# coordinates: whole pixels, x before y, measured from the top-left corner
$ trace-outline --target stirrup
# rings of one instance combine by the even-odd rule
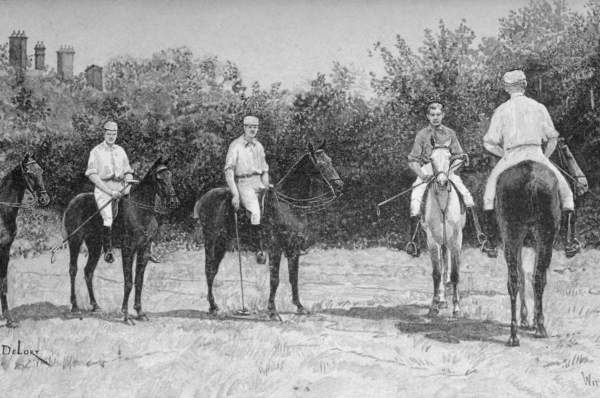
[[[575,238],[573,238],[572,242],[566,244],[565,247],[565,254],[567,258],[570,258],[574,256],[581,251],[581,244],[579,240]]]
[[[258,264],[265,264],[266,262],[266,256],[264,252],[265,251],[260,250],[256,252],[256,260]]]
[[[410,255],[415,258],[420,256],[420,249],[414,241],[411,241],[407,243],[405,247],[405,251]]]
[[[496,258],[498,254],[497,248],[495,247],[488,247],[489,243],[489,242],[486,238],[481,245],[481,251],[486,254],[489,258]]]
[[[110,251],[106,251],[104,255],[104,261],[107,263],[113,263],[114,261],[114,254],[113,256],[112,250],[108,250]]]

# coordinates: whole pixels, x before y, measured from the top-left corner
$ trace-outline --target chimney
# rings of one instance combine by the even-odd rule
[[[9,38],[9,64],[13,67],[17,69],[22,71],[27,68],[27,37],[24,31],[14,31]]]
[[[103,68],[97,65],[91,65],[86,68],[85,73],[87,83],[91,86],[98,90],[103,91],[103,82],[102,78]]]
[[[45,50],[46,48],[43,42],[37,42],[34,48],[35,52],[34,58],[35,60],[35,69],[38,70],[45,70]]]
[[[69,80],[73,78],[73,70],[74,56],[75,52],[72,46],[61,46],[57,53],[57,74],[60,79],[65,80]]]

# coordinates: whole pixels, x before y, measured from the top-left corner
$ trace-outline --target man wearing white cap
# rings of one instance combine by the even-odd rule
[[[486,185],[484,196],[484,205],[485,221],[488,237],[488,242],[483,249],[491,258],[497,256],[496,247],[497,233],[495,224],[494,203],[497,179],[503,171],[525,160],[532,160],[543,164],[553,171],[557,178],[559,194],[565,220],[571,226],[574,222],[573,212],[574,208],[573,194],[565,178],[549,159],[556,147],[559,135],[554,126],[546,107],[540,103],[524,95],[527,84],[525,75],[520,69],[504,73],[503,80],[504,90],[510,95],[510,99],[499,106],[494,112],[488,130],[483,139],[484,147],[493,154],[501,158],[491,172]],[[566,236],[566,245],[565,250],[568,256],[574,256],[581,248],[571,232],[571,236]],[[544,143],[545,149],[541,151]],[[569,228],[573,232],[575,228]]]
[[[257,262],[263,264],[266,260],[263,250],[262,228],[260,224],[261,216],[261,208],[258,197],[259,193],[269,186],[269,168],[265,158],[264,148],[256,138],[258,132],[259,122],[258,118],[254,116],[246,116],[243,120],[244,133],[230,144],[227,154],[224,170],[227,184],[233,196],[232,203],[237,212],[241,203],[251,214],[251,222],[257,242]]]
[[[111,229],[113,221],[113,214],[112,205],[108,205],[102,208],[107,202],[118,199],[123,195],[128,194],[130,188],[129,183],[133,182],[133,171],[131,167],[126,153],[123,148],[115,143],[117,136],[117,125],[114,121],[109,121],[104,124],[104,141],[92,149],[85,174],[95,186],[94,194],[98,207],[101,208],[100,214],[103,220],[103,245],[105,254],[104,257],[105,261],[110,263],[114,261],[114,257],[112,253],[112,233]]]

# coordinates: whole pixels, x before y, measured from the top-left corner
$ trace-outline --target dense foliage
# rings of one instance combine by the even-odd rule
[[[355,89],[362,76],[335,62],[331,72],[317,75],[307,88],[293,92],[281,89],[279,82],[267,88],[244,82],[241,71],[232,63],[213,57],[197,59],[186,47],[160,51],[148,59],[122,57],[110,60],[104,68],[105,92],[87,86],[82,75],[63,83],[51,72],[19,82],[7,62],[7,44],[0,47],[0,149],[5,159],[2,167],[13,164],[26,148],[35,152],[46,170],[46,180],[57,210],[62,210],[75,193],[91,188],[83,174],[89,150],[101,140],[101,124],[110,117],[119,123],[119,142],[126,148],[138,174],[143,174],[159,154],[170,155],[183,208],[171,217],[172,224],[188,219],[194,200],[207,190],[224,183],[222,168],[228,143],[241,133],[241,120],[248,112],[261,117],[261,138],[276,181],[306,149],[306,143],[327,141],[327,151],[346,183],[345,197],[330,211],[313,217],[322,240],[330,244],[366,245],[404,240],[409,198],[390,204],[378,220],[374,204],[410,186],[413,176],[407,169],[406,158],[416,131],[426,125],[425,106],[433,98],[447,104],[445,124],[456,130],[465,150],[471,155],[472,165],[462,172],[468,186],[481,201],[482,185],[493,159],[482,150],[481,139],[493,109],[506,99],[498,83],[503,71],[522,67],[529,79],[528,95],[547,105],[559,131],[566,137],[593,186],[597,185],[600,143],[598,103],[600,99],[600,4],[590,3],[583,14],[570,11],[565,1],[535,1],[501,19],[498,36],[478,39],[465,21],[451,29],[441,20],[437,31],[425,30],[423,46],[413,51],[399,35],[392,49],[376,43],[371,50],[372,56],[380,58],[384,67],[383,74],[370,74],[371,94],[365,94]],[[588,211],[583,223],[593,221],[596,212]]]

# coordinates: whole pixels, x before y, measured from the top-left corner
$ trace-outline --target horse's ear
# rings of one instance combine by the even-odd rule
[[[321,150],[325,148],[326,140],[325,138],[324,138],[318,148],[318,150]]]
[[[308,148],[311,154],[314,154],[315,150],[314,152],[314,147],[312,143],[310,141],[308,144]]]

